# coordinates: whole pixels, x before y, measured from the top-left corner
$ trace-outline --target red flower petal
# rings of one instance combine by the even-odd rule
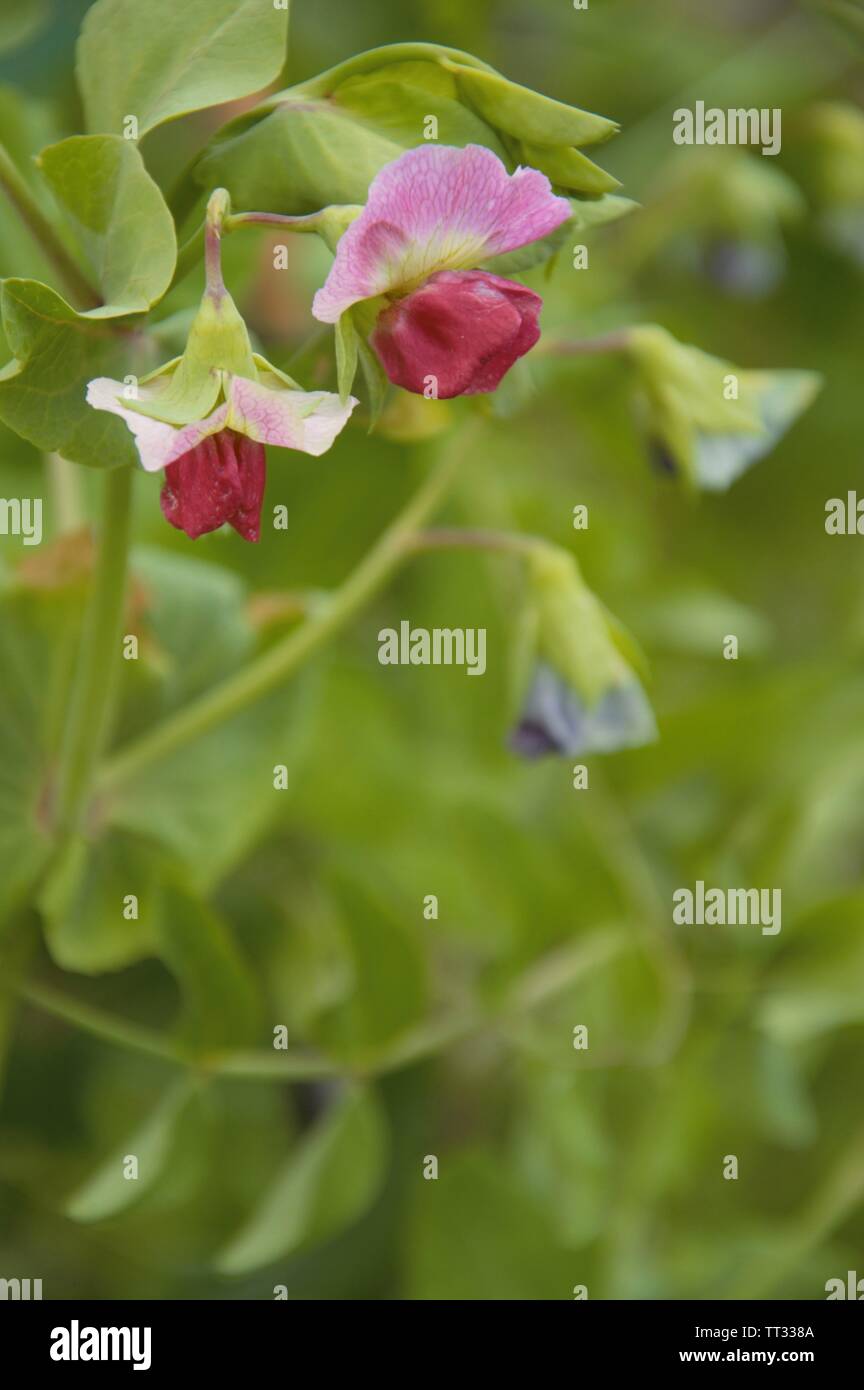
[[[538,319],[543,300],[535,292],[515,283],[483,271],[441,272],[434,275],[417,290],[392,304],[380,316],[370,339],[390,380],[408,391],[445,398],[494,391],[509,368],[536,343],[540,335]]]
[[[260,540],[260,519],[266,476],[266,458],[264,446],[233,430],[227,429],[206,438],[166,468],[160,503],[165,519],[193,539],[217,529],[227,521],[246,541]]]

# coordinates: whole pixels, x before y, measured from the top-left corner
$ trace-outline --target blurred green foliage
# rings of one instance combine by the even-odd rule
[[[590,789],[576,792],[567,760],[521,765],[506,750],[516,572],[507,557],[442,552],[416,557],[381,598],[288,686],[106,797],[39,899],[0,935],[0,1045],[7,1044],[0,1138],[0,1277],[42,1277],[46,1297],[270,1298],[277,1284],[292,1298],[559,1299],[585,1284],[591,1298],[823,1297],[825,1281],[862,1265],[864,1132],[859,1100],[864,1046],[864,797],[862,539],[825,535],[825,502],[859,485],[863,263],[826,233],[818,189],[796,165],[796,136],[815,101],[861,104],[861,47],[825,6],[769,0],[594,0],[580,13],[557,0],[376,0],[375,5],[295,3],[285,86],[379,43],[427,39],[470,50],[514,80],[622,123],[602,161],[644,209],[586,234],[591,269],[576,272],[565,255],[527,278],[545,296],[544,329],[576,339],[647,321],[742,367],[815,369],[824,391],[789,436],[726,494],[692,497],[649,469],[625,364],[613,357],[527,361],[499,396],[447,509],[448,523],[529,530],[576,552],[587,581],[646,648],[660,737],[653,747],[589,761]],[[422,477],[435,442],[408,444],[358,427],[320,461],[271,449],[267,506],[287,505],[291,526],[252,548],[221,532],[191,545],[160,519],[157,479],[138,477],[128,630],[139,636],[141,660],[124,664],[118,746],[235,670],[291,622],[289,596],[332,587],[348,573]],[[0,429],[0,494],[45,497],[46,545],[37,552],[0,537],[2,693],[0,724],[1,906],[8,915],[47,853],[39,828],[44,769],[56,752],[88,572],[88,544],[74,529],[93,514],[100,477],[68,473]],[[714,212],[701,170],[689,186],[671,136],[673,110],[696,100],[783,108],[784,147],[775,165],[798,192],[759,197],[754,218],[730,217],[723,180]],[[62,4],[47,23],[0,27],[0,134],[19,161],[82,128],[72,78],[72,42],[84,4]],[[226,275],[265,351],[283,367],[308,337],[310,296],[327,271],[327,252],[303,238],[291,243],[292,273],[272,289],[269,237],[249,232],[226,246]],[[671,926],[671,890],[696,881],[783,889],[783,931]],[[406,618],[415,626],[486,627],[489,666],[482,682],[455,668],[379,667],[377,632]],[[143,157],[163,190],[230,112],[192,116],[147,136]],[[50,277],[50,271],[7,206],[0,206],[0,274]],[[715,274],[717,243],[746,256],[749,236],[772,247],[771,276],[735,286]],[[166,340],[200,288],[193,275],[160,308]],[[327,340],[305,352],[304,385],[333,357]],[[738,153],[754,173],[731,187],[760,184],[761,156]],[[139,1182],[122,1179],[124,1155],[139,1156]],[[128,892],[140,897],[137,921],[117,910]],[[739,660],[721,659],[726,634],[739,636]],[[589,507],[589,529],[572,531],[575,505]],[[739,1157],[739,1180],[722,1180],[727,1154]],[[287,767],[288,790],[273,791],[273,765]],[[588,1026],[589,1050],[573,1049],[576,1025]]]

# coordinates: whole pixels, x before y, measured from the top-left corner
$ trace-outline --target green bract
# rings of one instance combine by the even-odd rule
[[[156,400],[146,402],[139,400],[129,401],[129,409],[176,426],[204,418],[213,410],[222,388],[222,372],[257,380],[258,372],[245,323],[229,293],[225,292],[217,299],[206,293],[190,328],[185,351],[181,356],[163,365],[143,380],[142,385],[166,381]],[[275,372],[274,368],[258,357],[258,363]],[[296,385],[290,379],[284,378],[287,385]]]
[[[629,683],[633,678],[632,668],[619,648],[610,616],[583,580],[578,564],[572,555],[552,545],[541,545],[528,556],[528,586],[534,655],[553,667],[589,706],[595,705],[607,689]]]
[[[460,147],[473,143],[488,146],[512,169],[520,163],[545,171],[558,190],[582,198],[601,199],[619,184],[579,150],[604,141],[618,130],[613,120],[560,103],[512,82],[467,53],[433,44],[398,44],[372,50],[273,96],[226,127],[195,165],[193,178],[202,189],[224,184],[237,207],[262,208],[293,214],[306,213],[329,203],[362,203],[374,174],[404,151],[428,139]]]

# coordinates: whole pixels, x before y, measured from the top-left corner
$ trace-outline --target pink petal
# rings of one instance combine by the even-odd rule
[[[537,170],[520,168],[510,176],[498,156],[482,146],[470,145],[463,149],[425,144],[406,152],[381,170],[370,185],[368,204],[340,239],[330,274],[313,301],[313,313],[321,322],[335,322],[353,303],[389,292],[408,292],[437,271],[473,268],[489,258],[546,236],[572,215],[567,199],[553,195],[548,178]]]
[[[201,440],[223,429],[228,413],[227,404],[223,403],[204,419],[179,428],[140,414],[123,403],[124,382],[105,378],[98,378],[90,381],[85,398],[93,408],[117,415],[124,420],[133,435],[142,467],[149,472],[159,471],[194,448]],[[145,387],[142,391],[142,399],[146,398]]]
[[[276,445],[319,456],[328,450],[344,426],[358,402],[351,396],[343,406],[338,395],[326,392],[306,392],[279,386],[275,388],[235,376],[229,383],[229,426],[258,442]]]

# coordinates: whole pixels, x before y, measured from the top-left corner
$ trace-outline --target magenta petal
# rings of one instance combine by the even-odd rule
[[[381,169],[370,186],[366,207],[341,237],[327,282],[315,295],[312,314],[321,321],[335,323],[352,304],[383,294],[402,293],[440,271],[470,269],[497,255],[516,249],[550,234],[572,215],[569,201],[552,193],[548,177],[535,169],[519,168],[511,175],[495,153],[476,144],[461,148],[420,144]]]
[[[260,518],[266,475],[265,447],[230,429],[206,438],[166,468],[160,502],[165,519],[193,539],[216,529],[227,522],[247,541],[257,541],[260,537]]]
[[[442,272],[434,275],[417,290],[393,304],[381,314],[370,339],[390,380],[408,391],[445,398],[494,391],[509,368],[536,343],[540,335],[538,319],[543,300],[537,294],[523,286],[484,271]]]

